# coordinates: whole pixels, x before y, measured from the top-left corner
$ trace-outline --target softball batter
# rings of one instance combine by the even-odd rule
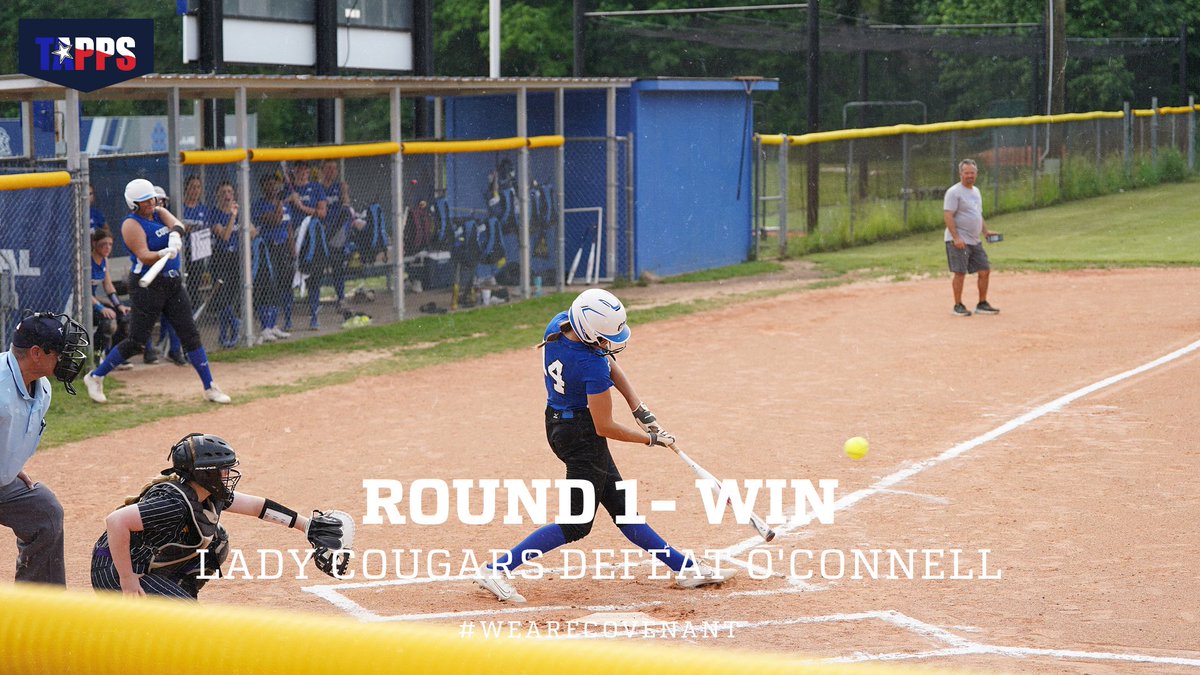
[[[592,485],[596,503],[603,506],[614,520],[625,513],[625,495],[614,487],[622,478],[608,447],[608,439],[652,446],[668,446],[676,442],[641,401],[628,378],[611,356],[624,349],[630,336],[625,307],[613,294],[601,289],[587,289],[576,298],[568,311],[557,314],[550,322],[544,334],[543,371],[547,393],[545,420],[547,439],[556,456],[566,465],[566,478],[585,480]],[[504,559],[480,569],[475,582],[504,602],[525,602],[506,577],[523,563],[568,543],[584,538],[591,530],[595,515],[595,506],[588,521],[580,524],[545,524],[509,551]],[[687,588],[721,584],[734,574],[729,570],[719,570],[685,556],[668,545],[648,524],[618,524],[618,528],[628,540],[654,555],[676,573],[678,585]],[[624,398],[641,430],[629,427],[613,419],[611,389],[615,387]],[[583,495],[578,491],[571,491],[571,513],[583,513]]]

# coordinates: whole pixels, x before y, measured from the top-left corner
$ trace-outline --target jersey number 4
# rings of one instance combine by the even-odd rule
[[[558,393],[565,394],[565,382],[562,376],[563,365],[560,360],[555,360],[546,367],[547,375],[554,381],[554,390]]]

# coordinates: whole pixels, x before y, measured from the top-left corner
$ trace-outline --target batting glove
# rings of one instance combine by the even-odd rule
[[[662,426],[658,423],[655,415],[642,402],[632,413],[642,430],[648,432],[662,432]]]
[[[666,447],[673,445],[676,441],[675,437],[668,432],[659,430],[661,431],[656,432],[652,431],[648,432],[650,437],[648,445],[653,446],[658,445]]]

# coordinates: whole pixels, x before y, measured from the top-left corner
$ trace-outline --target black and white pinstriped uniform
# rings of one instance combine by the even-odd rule
[[[140,582],[144,591],[148,594],[195,600],[194,588],[185,581],[194,565],[182,565],[151,569],[151,564],[162,548],[174,546],[194,546],[202,536],[197,530],[189,497],[195,499],[195,492],[183,481],[174,481],[173,485],[163,484],[156,485],[146,492],[137,504],[143,527],[142,532],[130,532],[131,559],[133,571],[141,575]],[[107,533],[103,532],[93,548],[91,576],[93,589],[121,591],[120,579],[112,560]],[[218,518],[225,505],[211,497],[202,504]]]

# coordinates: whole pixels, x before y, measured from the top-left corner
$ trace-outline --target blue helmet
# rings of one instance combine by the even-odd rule
[[[606,353],[616,353],[624,349],[631,333],[627,323],[627,314],[624,306],[618,298],[604,289],[593,288],[584,291],[574,300],[568,312],[568,320],[573,331],[584,343],[601,349]],[[608,342],[607,349],[600,344],[601,339]]]

